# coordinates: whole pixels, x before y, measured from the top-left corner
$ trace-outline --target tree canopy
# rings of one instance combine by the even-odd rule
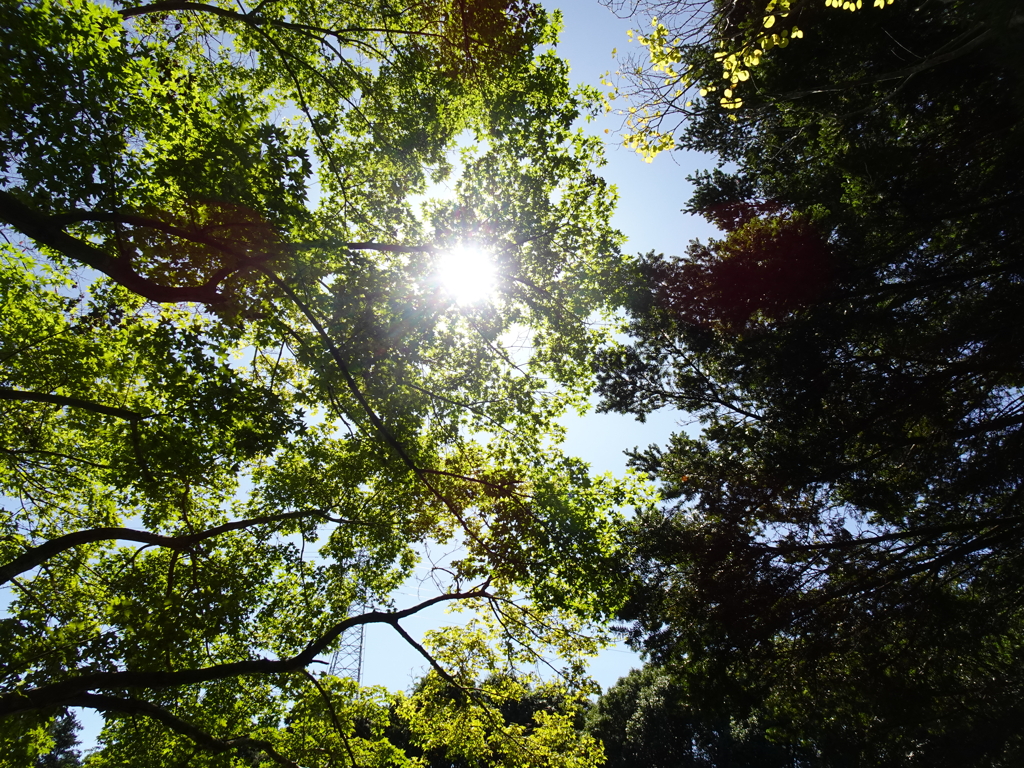
[[[106,721],[90,765],[597,766],[604,742],[612,764],[1012,766],[1021,763],[1024,339],[1020,334],[1024,76],[1018,51],[1024,18],[1011,0],[908,3],[642,2],[660,15],[641,40],[648,59],[622,71],[617,97],[632,97],[629,143],[648,157],[673,146],[715,152],[720,166],[696,175],[689,205],[724,231],[674,257],[625,258],[609,220],[616,193],[599,178],[600,145],[574,126],[596,104],[595,91],[569,89],[566,64],[551,51],[560,20],[529,0],[208,3],[21,0],[0,6],[0,152],[0,492],[1,496],[0,751],[14,765],[74,762],[72,711],[96,709]],[[657,509],[641,476],[598,476],[560,449],[562,413],[585,407],[596,373],[605,408],[645,417],[665,406],[690,413],[698,427],[631,455],[633,465],[661,487]],[[414,691],[400,695],[323,673],[347,628],[386,624],[433,669]],[[583,659],[600,647],[613,614],[656,665],[630,676],[589,709]],[[494,295],[472,302],[444,284],[439,267],[451,251],[496,267]],[[455,553],[429,573],[437,592],[412,605],[399,600],[400,586],[434,546]],[[414,638],[402,622],[437,605],[469,611],[469,621]],[[628,336],[612,337],[600,321],[626,306]],[[547,663],[559,679],[545,682],[529,669]]]
[[[794,768],[817,765],[812,749],[791,744],[774,744],[766,736],[772,721],[757,719],[767,713],[763,710],[747,719],[733,717],[728,707],[712,700],[700,701],[682,678],[669,668],[649,665],[640,670],[633,670],[603,694],[586,715],[586,730],[603,742],[609,768],[624,768],[641,765],[657,768]]]
[[[392,724],[388,734],[389,740],[423,765],[433,768],[486,768],[493,765],[518,764],[525,751],[520,742],[528,743],[532,761],[537,765],[570,764],[574,765],[601,764],[603,755],[599,741],[583,730],[583,714],[590,704],[589,700],[568,694],[563,685],[547,683],[527,684],[506,675],[491,675],[479,684],[477,691],[492,707],[487,718],[482,720],[464,706],[464,692],[452,686],[436,673],[430,673],[418,682],[410,696],[397,694],[392,709]]]
[[[52,718],[67,707],[99,710],[107,721],[89,765],[400,764],[413,759],[388,742],[390,697],[317,672],[347,627],[373,622],[389,625],[424,656],[459,707],[407,705],[416,738],[429,740],[455,720],[493,719],[502,690],[481,691],[476,681],[500,672],[521,687],[530,677],[514,670],[552,653],[569,691],[582,684],[582,656],[599,646],[599,620],[621,603],[615,512],[644,495],[640,482],[591,476],[585,464],[561,453],[558,415],[585,402],[601,328],[592,323],[621,299],[621,236],[607,223],[615,195],[596,174],[600,146],[573,128],[592,96],[569,91],[566,63],[537,47],[554,41],[559,21],[528,0],[381,2],[156,2],[139,6],[83,0],[25,0],[0,7],[0,55],[5,71],[0,102],[0,214],[5,242],[0,255],[0,490],[3,500],[0,576],[6,587],[0,646],[0,724],[5,754],[26,762],[52,742]],[[493,763],[594,762],[597,753],[583,741],[565,742],[563,721],[551,714],[526,736],[509,729]],[[490,301],[459,305],[436,277],[442,252],[472,247],[497,264],[497,291]],[[455,548],[457,559],[434,571],[437,595],[409,607],[394,597],[428,545]],[[439,603],[478,611],[471,624],[418,641],[403,630],[402,619]],[[453,193],[433,198],[442,181]]]
[[[667,405],[692,414],[695,424],[665,446],[634,452],[633,463],[660,481],[668,501],[658,513],[641,515],[633,525],[638,581],[624,616],[637,643],[709,696],[732,702],[738,718],[761,710],[781,740],[807,743],[834,765],[1013,765],[1020,761],[1021,613],[1024,348],[1017,318],[1022,301],[1022,71],[1014,51],[1024,27],[1016,5],[998,2],[897,4],[876,13],[838,14],[822,7],[806,37],[752,70],[742,106],[725,110],[712,95],[695,96],[677,145],[714,151],[723,165],[696,175],[689,207],[723,229],[721,240],[693,244],[676,259],[651,255],[640,262],[630,309],[632,342],[611,346],[602,363],[605,407],[644,416]],[[683,60],[713,61],[716,42],[686,48]]]
[[[605,75],[605,109],[611,112],[617,99],[624,99],[625,143],[650,162],[657,154],[686,142],[688,120],[713,106],[715,111],[728,110],[722,119],[741,120],[740,107],[784,102],[881,83],[898,87],[900,82],[973,53],[980,47],[1001,47],[1011,59],[1016,28],[1022,23],[1017,5],[1010,0],[991,0],[966,6],[952,0],[941,5],[956,5],[955,15],[971,24],[949,24],[950,10],[926,5],[893,8],[894,0],[836,0],[758,0],[739,2],[707,0],[601,0],[611,10],[644,20],[641,29],[628,33],[644,51],[621,55],[617,71]],[[794,82],[784,82],[782,91],[773,91],[772,63],[795,54],[778,52],[793,44],[797,51],[806,47],[805,33],[815,40],[808,57],[797,54],[802,63],[815,63]],[[930,48],[915,48],[897,33],[904,28],[908,12],[915,15],[916,22],[935,23],[926,40]],[[853,60],[822,46],[829,40],[860,53]],[[887,49],[880,58],[873,55],[879,49]]]

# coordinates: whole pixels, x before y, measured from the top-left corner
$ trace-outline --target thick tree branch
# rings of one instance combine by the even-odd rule
[[[127,213],[110,213],[77,210],[51,216],[46,219],[51,225],[62,229],[71,224],[86,222],[120,223],[157,230],[181,239],[205,245],[233,257],[243,264],[251,258],[249,254],[235,248],[228,243],[207,234],[198,227],[184,227],[171,224],[155,218]],[[252,222],[240,222],[244,226],[252,226]],[[210,285],[209,281],[203,285]]]
[[[149,14],[182,11],[190,11],[211,14],[243,23],[254,27],[267,26],[328,36],[356,44],[361,42],[342,37],[349,34],[394,34],[425,37],[440,38],[444,35],[420,30],[395,29],[371,27],[357,27],[341,29],[332,29],[265,17],[259,13],[262,5],[248,13],[241,13],[224,7],[203,3],[174,0],[163,1],[122,9],[117,12],[125,19]]]
[[[398,253],[430,253],[439,250],[436,246],[428,245],[392,245],[373,242],[351,242],[349,243],[340,243],[341,246],[350,250],[374,250],[383,252]]]
[[[100,404],[89,400],[53,394],[33,392],[5,387],[0,387],[0,400],[9,400],[27,402],[44,402],[64,406],[84,409],[119,418],[132,422],[136,422],[147,417],[141,414],[125,409]]]
[[[85,211],[73,211],[68,213],[51,216],[48,221],[63,228],[70,224],[90,221],[125,224],[156,230],[183,240],[206,246],[234,260],[234,263],[216,270],[200,287],[214,289],[229,276],[244,269],[251,268],[259,257],[208,234],[200,228],[178,226],[150,217],[124,213],[109,213]],[[250,222],[241,226],[252,226]]]
[[[927,444],[938,440],[968,438],[988,433],[1007,429],[1024,424],[1024,415],[1005,416],[983,421],[968,427],[953,429],[939,430],[929,435],[918,437],[877,438],[897,446],[910,446]]]
[[[52,557],[81,545],[103,541],[129,541],[183,551],[202,541],[228,532],[252,527],[258,525],[312,516],[312,512],[305,511],[287,513],[235,521],[194,533],[178,536],[169,536],[142,530],[116,527],[100,527],[69,533],[32,548],[0,568],[0,584],[5,583],[16,576],[44,563]]]
[[[91,461],[87,459],[56,451],[42,450],[34,450],[12,449],[0,446],[0,451],[10,456],[19,457],[24,456],[30,458],[26,459],[37,465],[41,463],[33,458],[39,456],[46,457],[54,457],[75,462],[99,469],[109,470],[114,468],[110,465]],[[25,459],[18,459],[24,462]]]
[[[28,402],[45,402],[63,406],[81,408],[127,420],[130,425],[132,444],[144,476],[148,481],[153,482],[153,478],[143,451],[139,426],[139,422],[148,417],[126,409],[108,406],[82,399],[47,393],[38,393],[4,387],[0,387],[0,399]],[[93,463],[83,460],[77,459],[86,463]]]
[[[218,291],[216,283],[208,282],[199,286],[172,287],[158,284],[138,274],[126,259],[112,257],[96,246],[67,234],[52,218],[30,208],[9,192],[0,190],[0,221],[9,225],[41,245],[51,248],[67,258],[90,267],[110,277],[113,281],[148,300],[160,303],[172,303],[191,302],[207,304],[217,304],[225,301],[226,297]]]
[[[67,705],[70,700],[95,690],[123,690],[131,688],[164,689],[205,683],[242,676],[278,674],[298,671],[306,667],[347,629],[366,624],[383,623],[396,627],[403,636],[408,637],[397,625],[399,621],[437,604],[450,601],[480,598],[489,599],[493,596],[481,587],[465,592],[450,593],[437,596],[404,610],[389,612],[372,611],[344,619],[311,643],[300,654],[284,659],[252,659],[195,669],[105,672],[79,675],[43,686],[18,691],[0,696],[0,717],[55,706]]]
[[[1000,417],[981,422],[973,426],[955,430],[950,433],[953,437],[969,437],[993,431],[1002,430],[1019,425],[1024,424],[1024,415],[1013,415]]]

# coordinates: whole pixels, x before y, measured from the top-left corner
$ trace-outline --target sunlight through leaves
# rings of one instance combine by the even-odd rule
[[[482,303],[493,297],[496,283],[496,269],[493,255],[478,246],[467,244],[461,244],[442,254],[439,261],[438,274],[442,287],[459,306]]]

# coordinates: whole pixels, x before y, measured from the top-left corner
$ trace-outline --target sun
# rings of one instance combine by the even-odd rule
[[[493,295],[496,283],[496,270],[493,255],[478,247],[463,244],[441,254],[438,269],[440,282],[445,291],[461,306],[480,303],[488,300]]]

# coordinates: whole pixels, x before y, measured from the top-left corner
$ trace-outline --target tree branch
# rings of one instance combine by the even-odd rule
[[[80,675],[34,688],[20,690],[0,696],[0,717],[54,706],[67,705],[68,701],[94,690],[122,690],[132,688],[162,689],[206,683],[241,676],[289,673],[305,668],[347,629],[365,624],[382,623],[392,625],[407,639],[407,634],[396,626],[397,622],[430,607],[444,602],[477,598],[489,599],[493,596],[481,587],[466,592],[450,593],[437,596],[404,610],[389,612],[372,611],[344,619],[314,641],[310,642],[304,650],[293,657],[282,659],[252,659],[200,668],[174,671],[151,670],[139,671],[102,672]],[[422,653],[427,653],[417,644],[413,644]]]
[[[350,250],[372,250],[393,253],[432,253],[441,249],[432,245],[396,245],[373,242],[339,242],[331,240],[318,240],[286,245],[288,249],[300,250],[319,247],[342,248]]]
[[[0,584],[5,583],[18,575],[44,563],[51,558],[76,546],[103,541],[123,540],[158,546],[180,551],[187,549],[204,540],[229,532],[269,523],[312,516],[310,511],[286,513],[231,522],[199,532],[177,536],[169,536],[142,530],[116,527],[100,527],[69,533],[34,547],[0,568]]]
[[[342,727],[335,708],[328,693],[312,674],[307,670],[303,668],[302,673],[317,690],[322,698],[330,716],[334,727],[342,742],[348,755],[352,768],[356,768],[357,763],[347,735]]]
[[[837,550],[926,536],[934,537],[946,534],[1001,526],[1024,519],[1019,517],[1000,520],[975,521],[956,524],[925,527],[914,530],[897,532],[866,538],[855,538],[838,541],[809,544],[783,544],[775,546],[763,546],[762,549],[780,554],[819,550]]]
[[[262,273],[276,285],[295,305],[312,326],[341,373],[346,385],[370,421],[374,429],[396,453],[400,459],[442,505],[456,518],[466,534],[490,554],[491,548],[475,534],[467,523],[463,514],[428,478],[428,473],[417,464],[402,444],[394,435],[369,403],[351,372],[339,349],[311,309],[285,281],[269,270],[261,269]]]
[[[183,227],[168,223],[156,218],[127,213],[106,213],[102,212],[73,210],[67,213],[50,216],[45,220],[51,225],[62,229],[71,224],[86,222],[122,223],[138,227],[144,227],[157,230],[182,239],[208,246],[240,261],[240,266],[234,269],[228,269],[225,275],[209,279],[203,287],[214,285],[232,272],[242,267],[251,257],[248,253],[236,249],[227,243],[205,233],[197,227]],[[242,222],[243,227],[250,224]],[[221,275],[222,270],[216,274]]]
[[[465,688],[442,667],[438,663],[423,646],[412,638],[400,625],[396,618],[394,621],[388,622],[400,635],[404,639],[422,656],[426,659],[431,666],[448,684],[461,691]]]
[[[70,407],[80,408],[123,419],[132,422],[136,422],[147,417],[141,414],[125,409],[103,405],[95,402],[77,398],[47,393],[40,393],[4,387],[0,387],[0,400],[9,400],[27,402],[43,402]]]
[[[277,19],[273,19],[260,15],[261,5],[249,13],[242,13],[218,6],[210,4],[177,0],[161,0],[163,1],[122,9],[117,12],[125,19],[155,13],[165,13],[179,11],[190,11],[207,13],[240,22],[254,27],[269,26],[296,31],[325,35],[356,44],[360,41],[346,39],[342,35],[359,33],[368,34],[382,33],[437,38],[443,38],[441,34],[418,30],[394,29],[370,27],[358,27],[336,30]]]
[[[107,470],[114,468],[110,465],[91,461],[87,459],[56,451],[52,451],[39,449],[35,450],[21,449],[11,449],[0,445],[0,451],[11,456],[22,456],[33,457],[37,456],[54,457],[87,465],[99,469]],[[42,462],[29,458],[28,460],[37,465]],[[24,461],[24,459],[18,459]]]
[[[52,218],[30,208],[9,192],[0,190],[0,219],[39,244],[55,250],[67,258],[90,267],[110,277],[113,281],[148,300],[160,303],[193,302],[207,304],[217,304],[225,301],[226,297],[217,291],[216,284],[176,287],[160,285],[138,274],[124,258],[114,258],[96,246],[67,234]]]
[[[906,78],[964,56],[997,35],[997,31],[983,23],[978,23],[975,27],[941,48],[934,54],[911,66],[898,70],[841,86],[825,87],[783,94],[773,98],[777,100],[790,100],[818,94],[840,92],[864,84],[871,84]],[[1024,23],[1024,15],[1017,15],[1009,18],[1006,28],[1014,28]],[[952,44],[972,34],[977,36],[953,50],[942,52]]]

